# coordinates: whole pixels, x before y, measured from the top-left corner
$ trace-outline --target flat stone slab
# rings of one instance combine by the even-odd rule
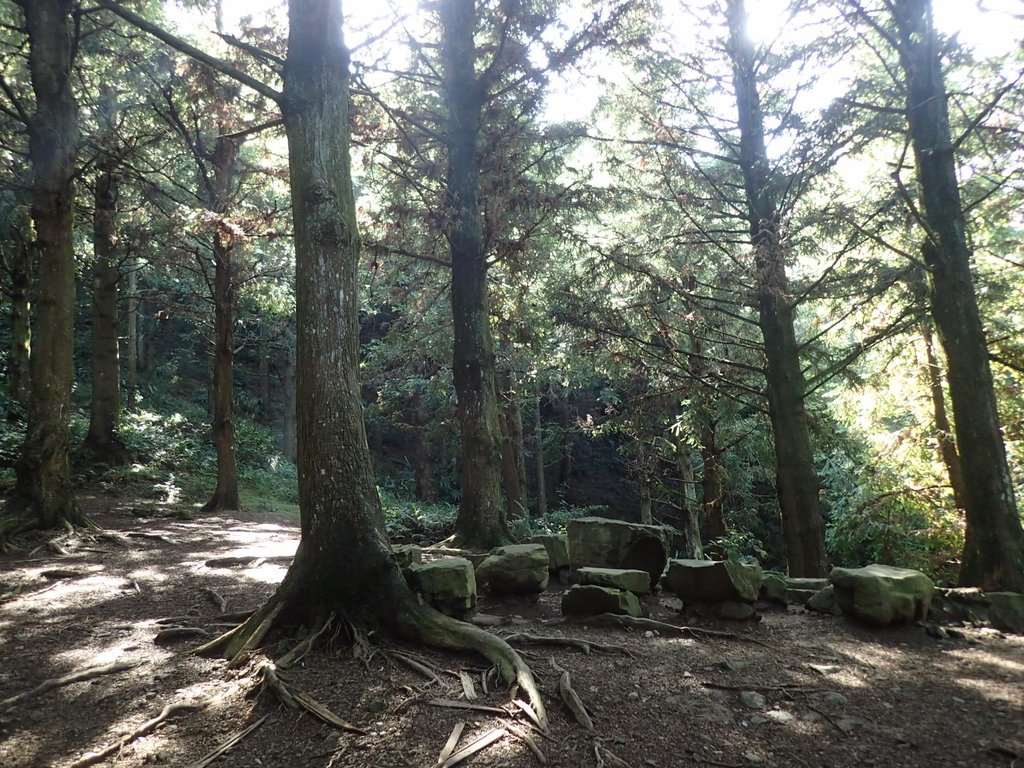
[[[934,589],[933,583],[929,577],[919,571],[878,564],[872,564],[861,568],[833,568],[829,576],[835,592],[837,605],[845,616],[852,616],[866,623],[878,626],[909,623],[923,619],[927,616]]]
[[[536,534],[530,537],[530,543],[543,545],[548,554],[549,570],[556,571],[562,568],[568,568],[570,564],[568,545],[568,536],[564,534]]]
[[[657,584],[667,562],[672,540],[672,529],[663,526],[643,525],[615,519],[599,517],[584,517],[568,522],[567,529],[569,557],[573,576],[579,568],[586,567],[644,570],[650,575],[651,584]]]
[[[562,613],[566,615],[593,615],[608,613],[638,617],[642,616],[642,607],[636,595],[629,591],[594,585],[577,585],[573,586],[563,594],[561,606]]]
[[[665,581],[669,589],[684,601],[711,603],[731,601],[753,603],[758,599],[762,577],[761,566],[728,560],[722,561],[683,559],[670,560]]]
[[[476,606],[477,589],[473,564],[467,559],[459,557],[451,557],[420,564],[412,564],[408,570],[412,587],[423,595],[426,600],[444,613],[455,616],[462,616],[472,611]]]
[[[494,594],[518,595],[523,594],[535,594],[546,590],[549,578],[549,557],[546,549],[541,543],[510,545],[496,548],[476,567],[476,579],[478,584]]]
[[[648,594],[651,590],[651,581],[650,574],[644,570],[584,567],[577,570],[577,578],[580,583],[614,588],[628,591],[638,594]]]

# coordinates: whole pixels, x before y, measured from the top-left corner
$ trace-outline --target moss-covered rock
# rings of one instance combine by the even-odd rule
[[[476,568],[476,580],[479,585],[494,594],[535,594],[546,590],[549,578],[549,557],[546,549],[541,543],[502,546],[495,549]]]
[[[761,600],[786,605],[788,602],[786,578],[784,574],[773,571],[768,571],[763,573],[760,589],[759,596]]]
[[[422,564],[422,548],[416,545],[406,544],[401,545],[392,545],[392,551],[394,552],[396,561],[403,570],[414,564]]]
[[[836,602],[835,592],[833,587],[830,583],[829,585],[808,595],[805,604],[805,608],[810,611],[838,616],[842,613]],[[802,592],[810,592],[810,590],[798,590]],[[789,590],[792,592],[798,591],[796,590]]]
[[[530,543],[543,545],[548,554],[549,570],[554,572],[562,568],[568,568],[570,564],[568,545],[568,536],[564,534],[536,534],[530,537]]]
[[[632,569],[620,569],[585,567],[577,570],[577,578],[580,583],[609,587],[632,592],[636,594],[648,594],[651,590],[651,580],[650,575],[647,571]]]
[[[860,568],[833,568],[829,576],[835,592],[836,602],[843,614],[877,626],[906,623],[924,619],[927,615],[934,588],[931,579],[919,571],[877,564],[873,564]]]
[[[1004,632],[1024,634],[1024,594],[1011,592],[990,592],[985,594],[989,602],[989,618],[992,626]]]
[[[742,563],[730,560],[718,561],[683,559],[674,559],[670,561],[665,581],[668,588],[685,602],[690,601],[709,603],[732,601],[751,603],[758,599],[763,574],[759,565]]]
[[[564,593],[561,605],[562,613],[566,615],[593,615],[608,613],[638,617],[642,615],[642,607],[636,595],[629,591],[594,585],[575,585]]]
[[[574,575],[579,568],[590,567],[645,570],[650,576],[652,584],[656,584],[664,571],[671,545],[673,529],[662,526],[644,525],[614,519],[598,517],[587,517],[569,521],[567,528],[569,557],[572,571]]]
[[[446,614],[458,617],[465,616],[475,608],[477,593],[476,581],[473,567],[470,561],[464,558],[454,557],[438,559],[428,563],[412,564],[408,570],[412,587],[423,595],[424,599]]]

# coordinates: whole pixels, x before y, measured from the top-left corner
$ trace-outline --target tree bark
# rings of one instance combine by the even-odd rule
[[[724,517],[724,487],[721,463],[721,453],[717,443],[717,430],[714,420],[709,418],[701,429],[700,441],[703,467],[702,484],[702,502],[706,523],[708,540],[713,541],[725,536],[727,532]]]
[[[542,417],[540,386],[538,384],[535,402],[534,442],[535,446],[535,464],[537,495],[537,515],[542,518],[547,515],[546,469],[544,455],[544,433]]]
[[[908,130],[916,161],[918,189],[926,235],[924,254],[930,277],[931,310],[947,359],[949,388],[962,469],[967,530],[960,576],[961,584],[992,590],[1024,591],[1024,532],[1017,509],[997,407],[986,342],[970,268],[971,256],[957,177],[939,43],[932,21],[930,0],[894,0],[889,4],[895,24],[901,66],[906,79]]]
[[[296,351],[293,335],[290,331],[287,343],[286,365],[283,377],[283,400],[282,448],[285,456],[293,463],[297,462],[297,435],[296,412]]]
[[[503,379],[504,384],[501,395],[503,401],[502,426],[503,441],[502,448],[502,471],[506,500],[506,513],[509,520],[525,517],[528,509],[527,503],[523,426],[518,388],[515,378],[512,374],[507,374]]]
[[[804,401],[805,382],[802,373],[794,326],[794,316],[786,273],[786,254],[765,141],[762,110],[758,88],[754,48],[746,32],[746,14],[743,0],[728,0],[727,7],[733,75],[740,135],[739,160],[743,173],[749,224],[755,263],[760,326],[765,349],[767,394],[776,454],[776,482],[789,570],[791,576],[826,577],[828,566],[824,543],[824,526],[819,503],[819,480],[814,466]]]
[[[31,383],[31,345],[30,296],[32,265],[32,247],[30,237],[30,221],[25,221],[23,226],[19,226],[15,241],[7,262],[10,279],[11,312],[11,346],[8,378],[10,393],[14,400],[27,409],[30,403]]]
[[[140,303],[138,299],[138,260],[133,254],[127,261],[127,300],[126,367],[126,386],[129,409],[134,405],[138,390],[139,374],[139,358],[140,336],[138,330],[138,317]]]
[[[442,62],[445,99],[448,111],[445,134],[448,156],[445,196],[447,213],[446,234],[450,247],[452,268],[451,295],[454,328],[453,369],[461,443],[460,464],[461,497],[456,524],[457,540],[464,546],[488,549],[509,541],[504,508],[501,502],[501,440],[496,392],[493,339],[490,326],[487,273],[478,200],[480,169],[478,146],[485,86],[475,72],[476,52],[474,41],[476,22],[475,2],[468,0],[442,0],[438,3],[442,30]]]
[[[694,559],[704,559],[704,554],[700,526],[700,508],[697,502],[692,452],[689,445],[683,439],[676,439],[676,462],[682,493],[682,502],[684,522],[684,531],[687,541],[687,555]]]
[[[90,407],[90,425],[83,444],[83,452],[94,462],[111,466],[123,464],[128,458],[126,449],[118,434],[120,411],[120,376],[118,326],[119,283],[121,278],[118,251],[117,207],[119,190],[118,162],[109,145],[97,166],[98,175],[95,182],[93,224],[93,248],[94,254],[92,308],[92,391]],[[110,144],[116,118],[116,109],[111,91],[104,89],[100,111],[106,134],[104,143]]]
[[[79,141],[77,107],[71,88],[73,47],[70,0],[21,0],[28,31],[31,80],[37,106],[29,124],[29,151],[33,169],[32,208],[39,262],[39,296],[31,358],[32,383],[26,436],[16,468],[17,478],[13,516],[0,524],[0,538],[27,527],[49,528],[83,521],[71,484],[68,458],[70,398],[74,374],[73,349],[75,286],[73,239],[74,194],[72,185]]]
[[[935,433],[940,457],[945,465],[957,509],[963,511],[965,507],[965,492],[960,459],[951,425],[948,418],[942,376],[942,369],[935,350],[930,322],[921,325],[922,336],[925,344],[927,373],[933,408]]]

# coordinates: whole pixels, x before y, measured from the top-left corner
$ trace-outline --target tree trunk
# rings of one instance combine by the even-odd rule
[[[719,449],[717,443],[717,432],[714,420],[709,418],[702,428],[700,439],[703,468],[702,485],[702,498],[708,538],[711,542],[725,536],[727,532],[724,517],[724,488]]]
[[[240,506],[236,459],[233,387],[235,282],[232,260],[233,246],[219,229],[214,235],[213,247],[214,263],[213,299],[215,312],[214,333],[212,401],[213,407],[212,429],[217,458],[217,485],[213,496],[203,507],[203,511],[237,510]],[[213,211],[222,213],[230,196],[238,147],[233,139],[218,137],[213,157],[215,193]]]
[[[461,497],[456,524],[457,539],[461,545],[488,549],[509,541],[504,508],[501,502],[501,438],[496,395],[494,353],[488,306],[487,267],[483,244],[478,197],[480,162],[477,155],[484,87],[475,73],[476,55],[474,36],[476,21],[475,3],[467,0],[440,0],[439,6],[442,30],[442,60],[445,98],[448,110],[445,137],[448,154],[445,197],[448,214],[446,233],[450,246],[452,267],[451,296],[454,328],[453,369],[461,441],[460,468]]]
[[[270,360],[271,346],[265,336],[266,328],[264,327],[261,332],[261,336],[258,347],[258,381],[260,404],[260,421],[265,424],[271,422],[271,415],[273,411],[272,399],[271,370]]]
[[[930,323],[923,323],[921,327],[922,336],[924,340],[927,362],[927,373],[933,406],[935,433],[940,456],[946,468],[956,507],[961,511],[965,510],[964,501],[965,493],[960,460],[953,433],[947,414],[941,367],[934,346],[932,331]]]
[[[527,502],[523,426],[518,387],[513,375],[507,374],[504,378],[504,384],[501,394],[504,406],[502,417],[503,434],[502,457],[502,472],[507,506],[506,511],[508,519],[517,519],[527,516]]]
[[[559,412],[560,420],[560,450],[558,470],[558,487],[562,498],[569,498],[572,471],[573,445],[574,433],[573,429],[572,408],[568,391],[566,391],[561,400]]]
[[[538,384],[535,402],[535,421],[534,430],[535,460],[537,503],[537,515],[542,518],[547,515],[546,471],[544,455],[544,435],[541,406],[541,392]]]
[[[693,470],[693,459],[690,447],[683,439],[676,439],[676,462],[683,501],[684,531],[687,542],[687,556],[693,559],[704,559],[704,554],[700,528],[700,508],[697,502],[695,474]]]
[[[39,262],[39,296],[31,358],[32,383],[26,436],[16,468],[17,476],[13,513],[0,526],[0,539],[26,527],[50,528],[82,521],[70,478],[68,457],[70,398],[74,375],[73,352],[75,285],[73,238],[73,186],[78,138],[77,107],[71,89],[72,59],[75,44],[71,35],[71,0],[22,0],[28,32],[30,73],[37,106],[29,124],[29,151],[33,169],[32,208]]]
[[[127,303],[126,374],[127,396],[130,409],[135,402],[138,390],[139,356],[140,337],[138,331],[138,316],[140,303],[138,299],[138,260],[134,255],[129,258],[127,265]]]
[[[970,269],[971,258],[956,171],[939,42],[933,25],[930,0],[895,0],[890,4],[896,25],[901,65],[907,82],[907,112],[909,133],[915,156],[921,208],[926,229],[925,260],[930,272],[931,310],[946,356],[957,444],[960,452],[967,528],[960,577],[961,584],[992,590],[1024,591],[1024,532],[1017,509],[998,413],[987,347]]]
[[[829,572],[824,543],[824,527],[819,504],[819,480],[814,466],[804,401],[805,383],[801,368],[794,326],[793,307],[788,291],[785,260],[786,246],[783,240],[765,141],[762,110],[757,85],[755,53],[746,31],[747,18],[743,0],[729,0],[727,6],[732,64],[740,134],[739,161],[743,172],[751,240],[754,254],[759,310],[759,324],[763,337],[766,362],[767,394],[776,454],[776,482],[789,570],[792,576],[823,577]]]
[[[117,210],[119,183],[116,158],[108,151],[98,164],[94,195],[93,240],[94,254],[92,308],[92,393],[90,407],[90,426],[83,445],[83,451],[93,462],[112,466],[127,462],[127,452],[118,434],[120,411],[120,369],[119,362],[118,315],[120,272],[118,249]],[[112,93],[104,89],[101,107],[101,117],[108,135],[113,132],[116,116]]]
[[[31,349],[30,294],[32,266],[31,260],[30,222],[26,221],[24,226],[19,228],[14,247],[7,261],[10,279],[11,311],[11,346],[8,375],[10,394],[15,401],[27,409],[30,404],[31,382],[31,370],[30,361]]]

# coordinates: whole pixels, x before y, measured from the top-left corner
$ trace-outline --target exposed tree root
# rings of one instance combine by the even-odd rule
[[[443,768],[445,763],[454,751],[457,744],[466,725],[466,722],[459,722],[454,727],[440,754],[434,768]]]
[[[105,675],[129,670],[139,666],[145,662],[137,661],[130,662],[118,662],[84,669],[61,676],[45,680],[33,689],[0,701],[0,713],[5,712],[24,702],[37,697],[53,689],[74,683],[90,680]]]
[[[476,711],[494,714],[509,715],[508,711],[499,707],[473,703],[465,701],[442,699],[435,699],[425,702],[431,706],[435,706],[444,708]]]
[[[178,715],[196,711],[207,706],[207,702],[193,704],[174,704],[165,706],[159,714],[117,741],[95,752],[90,753],[80,758],[67,768],[87,768],[122,750],[125,746],[138,739],[151,733],[164,722]]]
[[[506,642],[512,645],[521,643],[535,645],[550,645],[577,648],[587,656],[594,650],[607,653],[619,653],[633,657],[632,653],[625,647],[617,645],[605,644],[584,640],[554,636],[540,636],[521,633],[516,633],[505,637]]]
[[[506,722],[504,725],[506,729],[526,744],[541,765],[547,765],[547,761],[546,756],[532,736],[527,732],[510,723]]]
[[[496,728],[486,733],[475,740],[465,747],[452,754],[442,763],[441,768],[450,768],[480,752],[507,735],[507,731],[502,728]]]
[[[211,588],[203,588],[203,592],[213,603],[221,614],[226,613],[227,605],[227,600],[216,591]]]
[[[562,699],[573,715],[575,720],[589,732],[594,732],[594,724],[581,699],[576,692],[571,683],[571,677],[568,671],[563,671],[560,677],[559,684],[559,692]]]
[[[307,636],[279,659],[277,660],[276,664],[279,669],[285,669],[299,662],[311,649],[320,636],[330,629],[335,619],[333,612],[324,623],[318,628],[307,634]]]
[[[771,648],[768,644],[755,638],[730,632],[693,627],[676,625],[645,618],[637,618],[624,615],[606,613],[592,616],[582,617],[573,621],[577,623],[599,626],[615,625],[629,628],[642,628],[674,633],[700,639],[708,637],[714,637],[752,643],[767,648]]]
[[[364,730],[339,717],[318,701],[304,692],[291,690],[281,679],[272,662],[266,662],[260,666],[259,672],[261,676],[264,689],[271,691],[281,702],[290,708],[308,712],[327,724],[344,731],[361,734],[365,734]]]
[[[181,626],[170,627],[159,632],[154,638],[154,643],[160,645],[186,639],[206,638],[210,636],[209,632],[199,627]]]

